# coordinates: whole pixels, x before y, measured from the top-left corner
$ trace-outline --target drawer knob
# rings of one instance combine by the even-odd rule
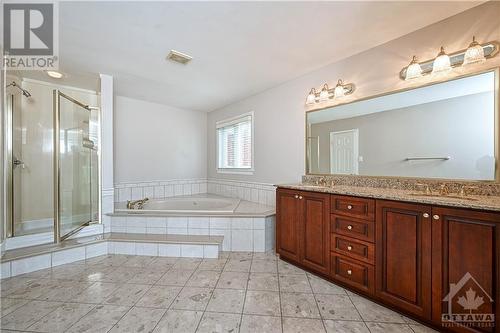
[[[348,205],[347,207],[350,211],[353,207],[352,205]]]
[[[350,270],[347,270],[347,274],[350,275],[352,275],[352,270],[348,269]]]
[[[347,246],[348,251],[351,251],[352,250],[352,246],[350,245]]]
[[[302,200],[304,198],[301,196],[299,196],[299,199]]]
[[[438,215],[433,215],[433,219],[435,220],[439,220],[440,218],[440,216]]]
[[[295,195],[295,199],[298,199],[300,197],[297,195]]]
[[[423,213],[423,217],[425,218],[429,218],[430,215],[427,213]]]
[[[347,228],[348,230],[352,230],[353,229],[352,225],[348,225]]]

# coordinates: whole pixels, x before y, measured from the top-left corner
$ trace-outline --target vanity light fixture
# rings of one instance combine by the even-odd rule
[[[422,69],[418,61],[416,56],[413,56],[412,60],[408,66],[406,70],[406,75],[405,80],[408,80],[418,78],[422,76]]]
[[[343,80],[339,79],[336,86],[334,88],[330,88],[327,83],[324,84],[319,94],[315,88],[311,89],[306,99],[306,105],[313,105],[317,103],[327,102],[328,100],[341,98],[354,92],[355,88],[354,84],[350,83],[344,84]]]
[[[447,72],[451,70],[451,61],[449,56],[445,51],[443,46],[441,46],[440,51],[434,61],[433,64],[432,74],[441,74]]]
[[[316,92],[315,88],[312,88],[310,91],[308,97],[307,95],[306,104],[309,105],[314,105],[312,104],[316,103]]]
[[[463,65],[469,65],[469,64],[485,62],[486,60],[483,47],[476,41],[475,36],[473,36],[473,38],[472,42],[469,46],[465,53]]]
[[[319,95],[319,102],[324,102],[328,100],[330,95],[329,90],[328,84],[326,83],[325,83]]]
[[[400,72],[400,79],[404,80],[408,80],[417,78],[431,74],[445,74],[457,67],[481,63],[498,55],[500,50],[500,43],[497,41],[492,41],[481,44],[477,42],[475,37],[473,37],[471,42],[466,49],[447,54],[444,49],[444,47],[441,48],[436,58],[421,62],[414,56],[408,66],[404,67]]]

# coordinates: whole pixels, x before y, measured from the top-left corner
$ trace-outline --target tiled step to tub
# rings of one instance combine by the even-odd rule
[[[224,236],[176,235],[159,235],[137,234],[108,233],[102,235],[77,238],[65,241],[60,244],[47,244],[6,251],[1,259],[1,279],[5,278],[78,261],[89,259],[100,255],[113,254],[183,257],[210,258],[218,258]]]

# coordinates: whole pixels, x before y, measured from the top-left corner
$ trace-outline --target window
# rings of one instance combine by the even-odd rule
[[[221,173],[253,173],[253,113],[248,113],[237,117],[222,121],[216,123],[217,141],[217,170]]]

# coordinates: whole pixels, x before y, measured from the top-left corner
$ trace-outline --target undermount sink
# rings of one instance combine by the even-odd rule
[[[454,199],[472,201],[477,201],[478,199],[470,197],[454,195],[442,195],[436,194],[418,193],[410,193],[409,195],[413,196],[422,197],[428,197],[446,199]]]

